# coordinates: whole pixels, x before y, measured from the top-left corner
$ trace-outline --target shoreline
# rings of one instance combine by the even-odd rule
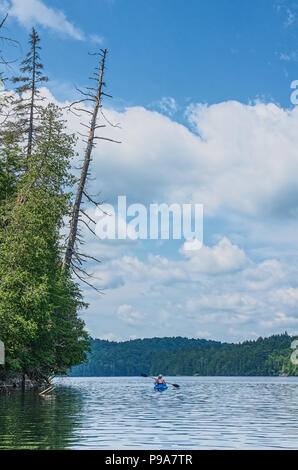
[[[40,390],[44,387],[49,385],[49,382],[45,379],[33,379],[21,373],[11,373],[3,376],[0,375],[0,393],[5,393],[13,391],[21,391]]]

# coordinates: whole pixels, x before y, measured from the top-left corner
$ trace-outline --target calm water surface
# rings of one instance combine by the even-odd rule
[[[148,378],[59,378],[55,380],[57,388],[51,395],[43,398],[34,392],[0,395],[0,449],[240,449],[298,449],[298,378],[188,377],[177,377],[167,380],[181,385],[180,390],[170,386],[168,390],[162,393],[153,391],[152,380]]]

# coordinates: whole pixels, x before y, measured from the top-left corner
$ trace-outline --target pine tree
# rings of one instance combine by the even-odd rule
[[[53,373],[63,372],[73,365],[81,362],[84,358],[88,342],[83,323],[78,316],[78,311],[83,305],[79,289],[62,267],[62,249],[61,232],[64,217],[70,214],[70,194],[65,191],[74,181],[70,173],[70,166],[74,153],[74,137],[66,134],[59,110],[55,105],[48,105],[41,113],[39,126],[35,133],[35,141],[27,171],[21,174],[15,182],[17,194],[22,194],[21,198],[7,195],[0,208],[0,337],[5,342],[7,357],[7,369],[21,371],[34,378]],[[19,147],[13,151],[22,153],[23,149]]]
[[[13,130],[7,131],[0,138],[0,205],[4,203],[10,197],[16,192],[17,188],[17,183],[20,173],[22,165],[22,155],[21,150],[18,144],[15,140],[15,135]]]
[[[17,85],[16,92],[20,95],[13,103],[14,108],[17,115],[18,127],[20,133],[27,136],[27,157],[31,156],[34,143],[34,136],[37,129],[37,125],[42,110],[41,103],[43,99],[40,95],[39,86],[48,81],[47,77],[43,75],[43,65],[38,51],[42,48],[39,45],[40,39],[34,27],[29,37],[29,51],[22,63],[20,71],[23,75],[13,78],[12,82]]]

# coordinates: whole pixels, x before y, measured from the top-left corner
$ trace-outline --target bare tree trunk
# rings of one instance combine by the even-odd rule
[[[6,15],[0,24],[0,29],[1,29],[6,20],[8,16],[8,14],[6,14]]]
[[[36,42],[34,39],[33,48],[33,60],[32,81],[32,87],[31,96],[30,113],[29,124],[28,139],[28,143],[27,156],[30,157],[32,153],[33,132],[34,114],[34,106],[35,90],[36,68]]]
[[[89,133],[88,137],[83,166],[75,200],[70,226],[70,231],[66,249],[65,258],[63,263],[65,268],[70,269],[72,258],[77,237],[80,209],[81,203],[85,188],[91,157],[94,141],[98,112],[101,105],[102,88],[104,84],[103,80],[107,50],[106,48],[102,52],[102,57],[98,77],[98,84],[94,102],[94,106],[90,123]]]

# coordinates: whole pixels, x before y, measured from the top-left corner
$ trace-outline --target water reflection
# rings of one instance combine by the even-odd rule
[[[82,393],[71,387],[59,387],[57,393],[42,397],[35,392],[14,392],[8,395],[0,395],[0,449],[64,449],[74,445],[78,438],[73,433],[74,428],[80,427],[80,416],[83,405]]]
[[[298,378],[259,378],[189,377],[170,380],[182,384],[180,389],[170,388],[164,393],[155,392],[149,378],[71,378],[57,379],[57,389],[48,397],[42,398],[33,393],[15,394],[0,397],[0,448],[69,449],[228,449],[247,448],[266,449],[273,448],[296,449],[297,443],[298,419],[297,415],[298,399],[297,389]]]

